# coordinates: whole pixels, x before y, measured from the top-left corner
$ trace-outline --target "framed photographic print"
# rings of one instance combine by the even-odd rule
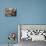
[[[16,8],[5,8],[5,16],[16,16]]]

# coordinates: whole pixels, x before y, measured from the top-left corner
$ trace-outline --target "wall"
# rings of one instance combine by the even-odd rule
[[[7,35],[8,37],[9,32],[16,32],[16,34],[18,30],[17,29],[17,24],[46,24],[46,0],[0,0],[0,44],[7,44],[8,42]],[[17,16],[15,17],[5,17],[3,10],[3,9],[7,7],[12,7],[17,8]],[[17,43],[17,40],[16,41]]]

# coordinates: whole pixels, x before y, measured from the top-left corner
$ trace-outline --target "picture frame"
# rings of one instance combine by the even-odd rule
[[[5,8],[5,16],[16,16],[16,8]]]

